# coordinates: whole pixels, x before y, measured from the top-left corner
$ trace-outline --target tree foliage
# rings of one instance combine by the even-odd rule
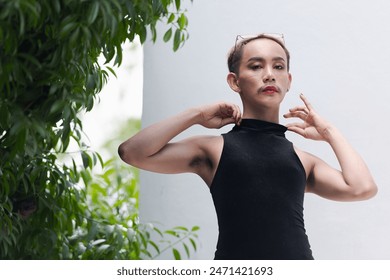
[[[68,220],[68,226],[72,228],[73,234],[64,238],[62,244],[57,253],[61,259],[111,259],[115,260],[136,259],[152,259],[157,257],[166,250],[171,250],[174,258],[181,259],[183,254],[189,259],[191,252],[197,251],[197,233],[198,227],[193,227],[189,230],[185,227],[177,227],[162,231],[153,224],[149,223],[140,223],[138,213],[138,169],[130,168],[115,157],[104,163],[104,169],[99,173],[93,172],[89,169],[85,169],[81,173],[80,179],[85,187],[79,192],[80,197],[77,203],[84,209],[82,218],[79,224]],[[169,238],[173,236],[173,241]]]
[[[161,21],[169,26],[163,37],[164,41],[173,40],[173,49],[177,50],[187,37],[186,29],[188,21],[180,6],[180,0],[111,0],[107,1],[93,0],[0,0],[0,207],[0,258],[41,258],[45,259],[72,258],[72,254],[65,254],[72,235],[92,217],[86,217],[89,205],[85,203],[86,191],[79,187],[80,182],[97,163],[104,164],[99,154],[89,151],[83,140],[82,123],[79,117],[79,112],[91,110],[98,94],[106,82],[110,72],[115,74],[112,68],[98,64],[98,56],[103,55],[106,63],[112,62],[119,67],[122,60],[122,43],[128,40],[132,41],[137,35],[143,43],[149,34],[154,42],[157,38],[156,25]],[[58,158],[66,152],[71,140],[79,145],[81,151],[74,156],[80,156],[84,166],[80,169],[72,158],[70,166],[61,162]],[[92,222],[89,227],[91,238],[94,228]]]

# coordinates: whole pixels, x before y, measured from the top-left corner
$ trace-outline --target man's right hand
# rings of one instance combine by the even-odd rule
[[[238,125],[240,124],[242,115],[239,106],[231,103],[220,102],[222,103],[217,103],[209,105],[202,106],[197,108],[200,113],[200,119],[199,124],[207,128],[220,128],[228,124],[234,123]]]

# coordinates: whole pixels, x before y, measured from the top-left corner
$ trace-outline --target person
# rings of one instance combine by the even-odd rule
[[[243,109],[242,114],[239,105],[221,102],[188,109],[176,115],[145,128],[119,146],[118,151],[123,161],[136,167],[154,172],[171,174],[189,172],[199,175],[210,189],[217,215],[219,232],[215,259],[300,259],[314,259],[305,229],[303,215],[304,192],[313,193],[328,199],[340,201],[355,201],[369,199],[377,193],[377,187],[369,170],[360,155],[356,152],[337,128],[318,114],[305,96],[300,95],[303,104],[289,110],[283,117],[298,120],[285,126],[279,123],[279,115],[280,105],[289,89],[292,81],[292,76],[289,70],[290,55],[281,38],[266,33],[246,38],[237,37],[236,43],[229,53],[227,82],[233,91],[240,95]],[[294,146],[284,135],[287,130],[298,134],[308,139],[326,141],[331,147],[339,162],[341,169],[337,170],[319,158]],[[180,141],[172,141],[173,138],[193,125],[199,125],[211,129],[218,129],[229,124],[235,125],[230,132],[220,135],[205,135],[193,136]]]

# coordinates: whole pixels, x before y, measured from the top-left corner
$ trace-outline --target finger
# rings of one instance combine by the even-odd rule
[[[220,127],[222,127],[228,124],[230,124],[234,123],[234,119],[232,118],[223,118],[222,120],[221,118],[221,123]]]
[[[287,112],[289,113],[286,113],[282,116],[285,118],[293,118],[294,117],[292,112]]]
[[[221,107],[222,115],[223,119],[221,124],[222,126],[233,123],[238,124],[241,122],[241,112],[239,106],[235,104],[229,103],[224,103],[223,109],[223,111]]]
[[[310,111],[314,109],[313,107],[306,97],[306,96],[301,93],[300,96],[301,99],[304,103],[308,109]]]
[[[234,114],[235,109],[233,105],[228,103],[224,103],[220,105],[220,109],[221,115],[223,118],[231,118],[235,115]]]
[[[296,123],[292,123],[286,124],[286,126],[288,129],[293,128],[297,128],[304,129],[308,126],[305,123],[301,122],[297,123],[299,122],[294,122]]]
[[[238,106],[235,104],[229,104],[231,112],[232,113],[228,116],[236,123],[237,123],[237,121],[240,115],[240,111]]]
[[[300,135],[304,137],[306,137],[305,130],[301,128],[297,127],[288,127],[288,130]]]
[[[286,118],[299,118],[304,121],[305,121],[308,115],[304,112],[300,111],[295,111],[297,112],[290,112],[283,115]]]
[[[232,104],[233,113],[232,114],[232,118],[236,119],[238,114],[238,109],[236,105],[234,104]]]
[[[295,133],[300,135],[304,137],[306,137],[306,127],[304,123],[290,123],[292,124],[287,124],[286,126],[288,130]]]
[[[308,108],[305,106],[297,106],[288,110],[291,112],[300,111],[302,111],[308,114],[309,112]]]
[[[227,103],[225,103],[224,106],[224,113],[226,113],[228,115],[233,115],[234,109],[232,105]]]
[[[236,113],[235,120],[236,124],[239,125],[241,121],[241,116],[242,116],[240,108],[238,105],[235,105],[236,109]]]

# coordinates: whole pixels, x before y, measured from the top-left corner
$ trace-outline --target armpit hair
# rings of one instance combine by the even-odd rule
[[[211,169],[213,168],[213,162],[209,159],[211,158],[205,157],[196,157],[190,162],[190,166],[193,168],[199,168],[204,166]]]

